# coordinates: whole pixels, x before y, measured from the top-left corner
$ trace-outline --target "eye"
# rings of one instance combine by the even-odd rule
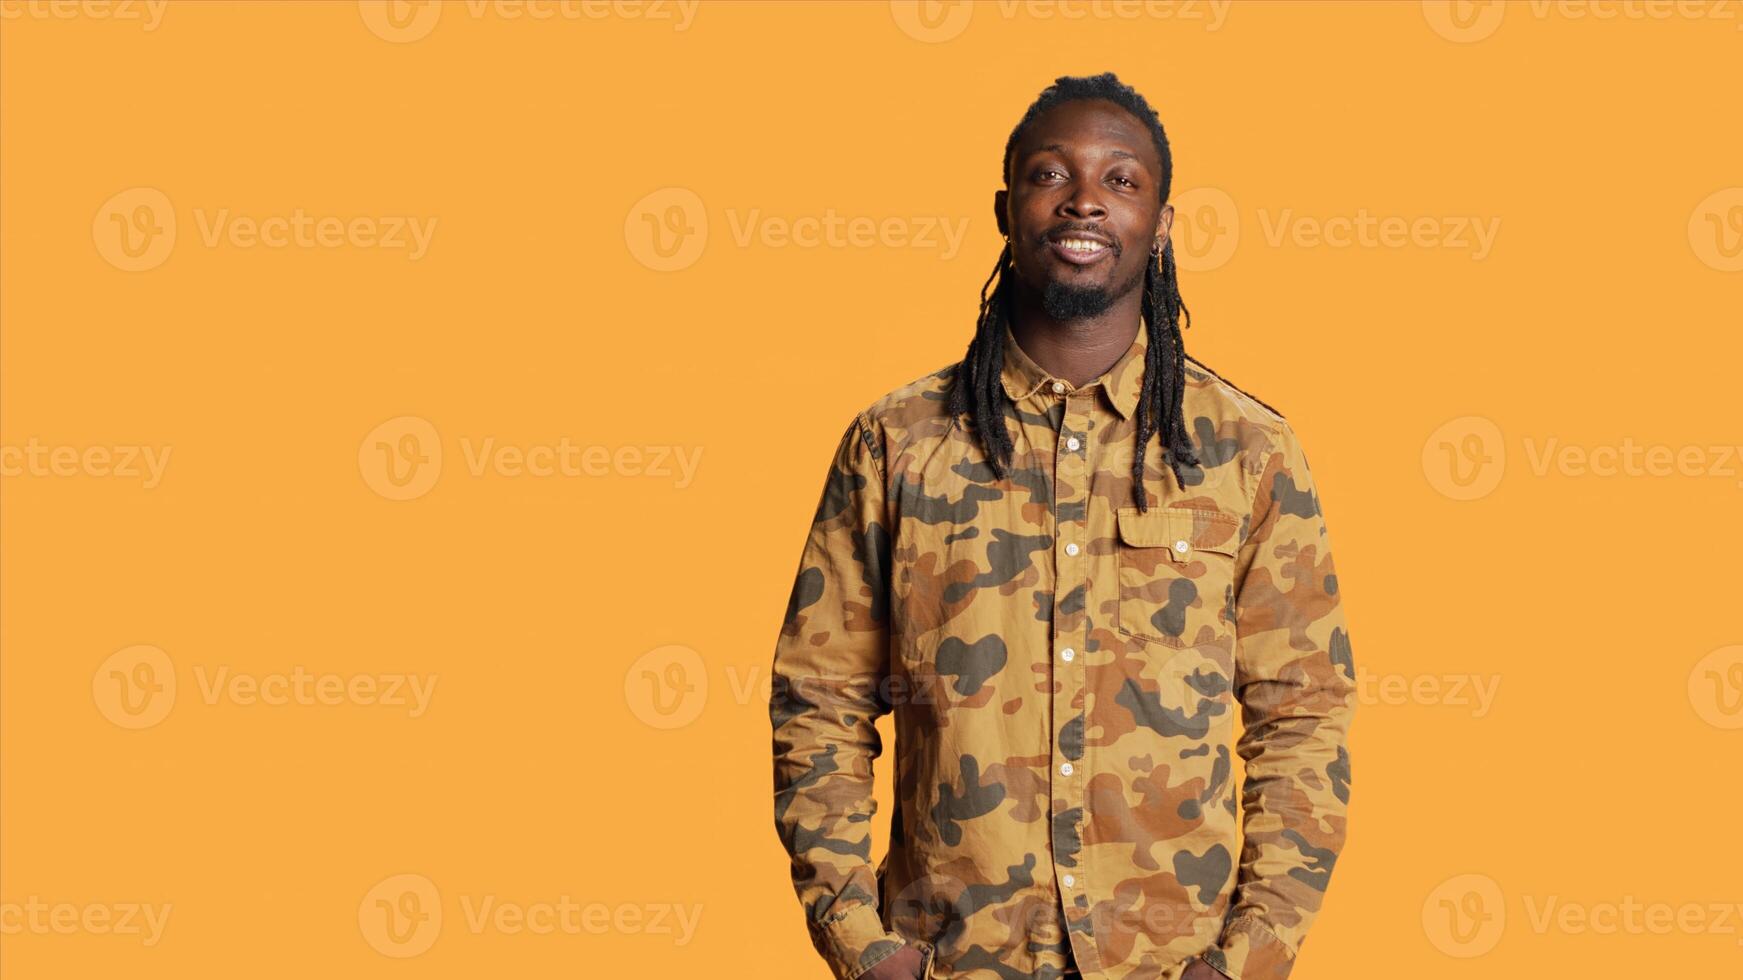
[[[1116,181],[1122,182],[1126,185],[1135,188],[1136,184],[1128,178],[1122,175],[1116,175],[1113,179]]]
[[[1048,167],[1038,171],[1035,175],[1037,179],[1044,179],[1051,174],[1063,177],[1063,173],[1055,168]]]

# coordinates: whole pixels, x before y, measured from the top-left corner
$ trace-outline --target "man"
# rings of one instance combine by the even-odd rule
[[[1354,703],[1354,669],[1321,509],[1302,448],[1284,417],[1184,355],[1170,225],[1171,156],[1163,128],[1145,100],[1111,74],[1056,80],[1012,130],[994,212],[1008,243],[983,294],[978,329],[963,361],[893,391],[857,415],[841,438],[805,545],[772,665],[775,819],[814,945],[837,979],[1082,976],[1110,980],[1280,980],[1289,974],[1320,906],[1344,835],[1351,772],[1345,741]],[[895,712],[895,799],[887,858],[871,865],[873,760],[882,752],[876,717]],[[1238,824],[1230,743],[1246,763]]]

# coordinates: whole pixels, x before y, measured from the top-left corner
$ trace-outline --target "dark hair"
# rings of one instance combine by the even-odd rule
[[[1143,479],[1146,448],[1152,434],[1159,432],[1170,470],[1183,489],[1182,467],[1199,465],[1185,426],[1182,404],[1185,381],[1185,357],[1180,320],[1190,327],[1190,316],[1179,293],[1171,241],[1165,241],[1159,256],[1146,267],[1141,310],[1149,340],[1137,413],[1137,432],[1133,466],[1134,496],[1139,511],[1148,509]],[[1003,334],[1009,314],[1010,286],[1014,278],[1011,244],[1007,241],[983,290],[976,333],[956,371],[949,393],[948,410],[953,417],[969,414],[996,476],[1006,477],[1014,446],[1003,417],[1010,408],[1002,396]],[[1011,159],[1022,133],[1044,112],[1067,101],[1104,100],[1119,105],[1148,127],[1160,161],[1159,202],[1167,203],[1172,174],[1171,153],[1162,123],[1144,98],[1110,72],[1088,77],[1062,76],[1040,94],[1013,129],[1006,143],[1001,179],[1008,189]]]

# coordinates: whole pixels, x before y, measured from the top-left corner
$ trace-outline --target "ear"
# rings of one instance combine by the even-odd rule
[[[995,218],[998,230],[1002,236],[1009,234],[1008,230],[1006,212],[1006,207],[1009,193],[1005,190],[1000,190],[995,193]]]
[[[1169,239],[1174,215],[1174,207],[1169,204],[1164,206],[1159,214],[1155,239],[1166,244]]]

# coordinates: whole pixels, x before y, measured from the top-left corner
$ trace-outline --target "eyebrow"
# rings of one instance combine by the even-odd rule
[[[1068,150],[1063,144],[1051,143],[1037,148],[1030,153],[1045,151],[1051,151],[1063,154]],[[1110,156],[1130,159],[1138,162],[1142,162],[1136,155],[1122,149],[1116,148],[1110,151]]]

